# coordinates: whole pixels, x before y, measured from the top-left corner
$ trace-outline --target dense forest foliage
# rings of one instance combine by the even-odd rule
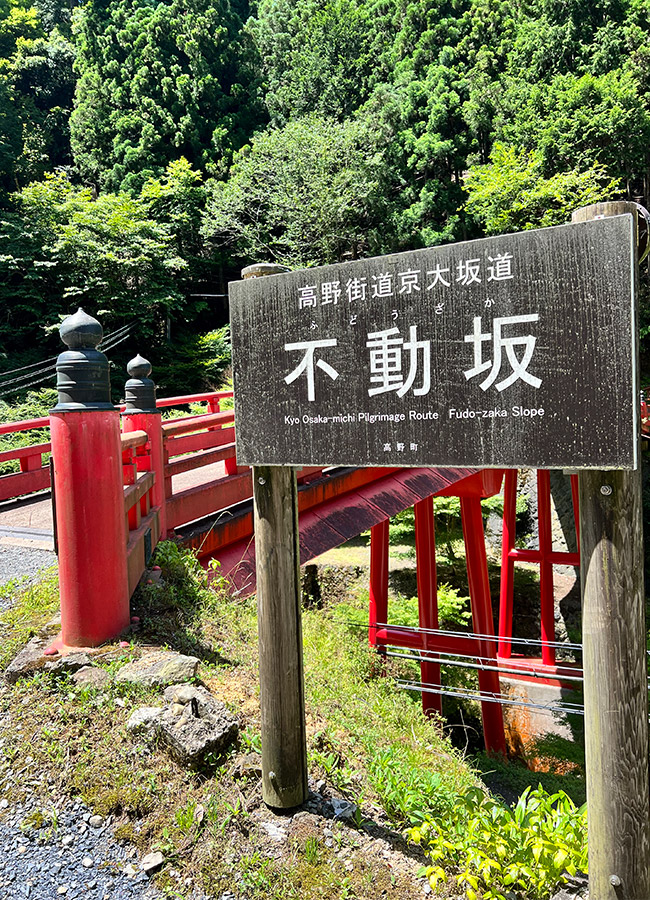
[[[135,321],[138,338],[164,368],[189,338],[225,322],[225,286],[243,264],[266,259],[301,266],[564,222],[573,208],[601,199],[647,197],[650,183],[650,0],[257,0],[27,0],[0,0],[0,365],[4,370],[58,352],[54,326],[79,304],[100,317],[108,332]]]

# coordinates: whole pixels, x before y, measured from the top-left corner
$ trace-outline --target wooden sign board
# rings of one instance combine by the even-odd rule
[[[238,463],[263,465],[436,466],[574,468],[637,468],[637,340],[634,230],[632,215],[622,216],[373,258],[231,283],[230,298]]]

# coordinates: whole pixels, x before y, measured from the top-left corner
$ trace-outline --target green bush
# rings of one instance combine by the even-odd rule
[[[231,349],[229,324],[202,335],[193,335],[167,346],[156,362],[154,376],[159,387],[158,396],[178,395],[219,389],[223,383],[231,363]]]
[[[459,596],[459,591],[448,584],[441,584],[437,586],[438,614],[440,628],[449,625],[462,627],[467,625],[471,617],[468,606],[469,598],[465,596]],[[400,597],[389,600],[389,620],[393,623],[411,627],[419,627],[418,597]]]
[[[48,415],[49,411],[57,402],[57,391],[52,388],[29,392],[23,401],[12,405],[0,400],[0,423],[14,422],[39,418]],[[49,431],[45,428],[17,432],[0,436],[0,451],[15,449],[35,444],[48,442],[49,438]],[[19,471],[19,464],[17,460],[0,463],[0,475]],[[43,458],[44,464],[49,458],[49,454]]]
[[[409,829],[408,836],[416,843],[421,844],[430,857],[432,864],[423,871],[433,889],[453,875],[469,900],[506,900],[506,896],[532,900],[547,898],[558,884],[566,881],[565,873],[587,872],[587,822],[586,805],[578,808],[563,791],[550,795],[540,787],[534,791],[526,788],[513,810],[476,787],[470,789],[457,799],[450,813],[439,819],[427,817],[421,825]]]

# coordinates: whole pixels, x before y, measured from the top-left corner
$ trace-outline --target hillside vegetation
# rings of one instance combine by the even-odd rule
[[[80,303],[111,331],[137,318],[134,341],[153,349],[161,365],[174,355],[163,347],[168,328],[174,340],[224,324],[227,283],[245,263],[270,259],[298,267],[567,221],[572,208],[607,197],[644,198],[648,192],[650,133],[650,0],[258,0],[86,0],[0,0],[0,364],[5,370],[58,351],[54,325]]]

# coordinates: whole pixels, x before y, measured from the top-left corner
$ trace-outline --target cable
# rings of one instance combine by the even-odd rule
[[[13,395],[23,390],[27,390],[33,387],[36,387],[46,381],[56,378],[56,372],[52,372],[52,373],[39,378],[33,382],[4,391],[0,391],[0,398]]]
[[[349,627],[375,631],[381,628],[396,629],[415,634],[427,634],[444,637],[458,637],[481,640],[496,643],[504,639],[496,635],[484,635],[479,633],[469,632],[448,631],[443,629],[430,629],[401,624],[373,623],[366,624],[348,620],[332,618],[333,622]],[[520,644],[526,646],[544,646],[558,649],[582,651],[582,645],[568,642],[554,642],[532,639],[508,637],[507,641],[511,644]]]
[[[524,701],[512,700],[505,698],[501,695],[487,692],[483,693],[475,693],[461,689],[451,690],[440,685],[428,684],[417,682],[399,681],[395,683],[399,689],[410,690],[422,693],[429,693],[455,697],[462,699],[470,699],[482,702],[494,702],[503,705],[508,705],[539,709],[552,713],[565,713],[573,715],[584,715],[584,708],[577,704],[554,705],[550,704],[535,704]]]
[[[40,373],[32,373],[26,376],[0,384],[0,398],[6,396],[40,385],[44,381],[52,379],[56,377],[56,370],[51,373],[40,377]],[[133,322],[131,324],[111,333],[100,345],[104,351],[108,351],[121,343],[129,337],[129,333],[133,326]],[[2,390],[7,385],[28,378],[33,378],[37,376],[34,380],[9,390]],[[56,369],[56,364],[41,370],[46,373],[49,370]],[[117,335],[118,339],[114,339]]]
[[[43,365],[56,361],[56,357],[51,357],[46,359],[26,366],[20,367],[10,370],[0,372],[0,379],[4,378],[5,376],[14,374],[18,372],[24,371]]]
[[[40,383],[41,379],[40,376],[55,370],[57,357],[53,357],[54,362],[44,366],[49,360],[34,364],[30,367],[23,368],[31,368],[43,364],[43,368],[36,372],[30,372],[12,379],[0,381],[0,389],[3,389],[9,385],[21,382],[28,382],[28,384],[19,386],[16,390],[21,390],[25,387]],[[105,336],[99,346],[105,349],[109,349],[120,342],[114,339],[127,335],[129,331],[133,328],[134,323],[130,323]],[[12,373],[0,373],[0,380],[6,375]]]
[[[515,638],[504,638],[497,635],[489,635],[471,632],[457,632],[438,629],[429,629],[415,626],[393,625],[378,623],[367,626],[374,629],[384,628],[404,630],[414,634],[428,634],[449,637],[471,638],[483,641],[497,643],[505,639],[510,643],[532,646],[544,646],[565,649],[582,650],[582,644],[554,642],[535,639]]]
[[[496,665],[483,664],[482,659],[494,664],[495,660],[483,657],[471,657],[477,659],[477,663],[465,662],[461,659],[439,659],[440,655],[451,656],[456,656],[456,654],[445,654],[441,651],[431,651],[432,655],[422,653],[418,656],[391,651],[387,651],[386,656],[405,659],[415,662],[434,662],[445,665],[476,669],[482,671],[493,671],[502,674],[524,675],[528,677],[545,678],[553,677],[557,680],[583,682],[583,676],[560,675],[553,676],[533,670],[509,668]]]

